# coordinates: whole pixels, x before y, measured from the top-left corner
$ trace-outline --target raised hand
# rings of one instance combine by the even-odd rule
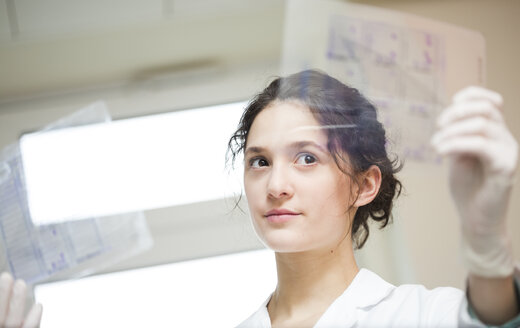
[[[518,164],[518,145],[506,126],[501,112],[503,104],[502,98],[498,93],[479,87],[469,87],[455,94],[451,105],[443,111],[438,120],[438,130],[432,139],[432,144],[440,154],[448,158],[450,167],[450,189],[461,219],[462,233],[462,253],[470,272],[485,277],[502,277],[512,274],[513,264],[510,242],[506,229],[506,214],[515,172]]]

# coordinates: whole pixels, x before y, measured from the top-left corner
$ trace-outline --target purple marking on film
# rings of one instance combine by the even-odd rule
[[[431,58],[429,53],[427,52],[429,51],[424,51],[424,53],[425,59],[427,64],[431,65],[433,62],[432,58]]]
[[[410,109],[412,113],[416,113],[420,114],[424,116],[427,116],[428,114],[428,110],[425,106],[421,105],[411,105]]]
[[[426,34],[425,37],[425,39],[426,45],[431,46],[432,46],[432,38],[430,34]]]

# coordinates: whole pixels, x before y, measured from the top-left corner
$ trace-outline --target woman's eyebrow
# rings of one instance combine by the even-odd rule
[[[244,153],[244,154],[251,153],[261,153],[265,150],[264,149],[263,147],[251,146],[252,147],[247,147]]]
[[[314,141],[297,141],[290,144],[289,143],[289,148],[299,149],[307,146],[311,146],[316,148],[320,150],[321,152],[325,153],[329,153],[329,152],[326,148],[319,144]]]
[[[306,140],[302,141],[298,141],[290,143],[287,147],[287,148],[294,149],[300,149],[309,146],[316,148],[322,152],[328,154],[329,152],[326,148],[319,144],[313,141],[309,141]],[[266,151],[266,148],[257,146],[250,146],[252,147],[247,147],[244,153],[245,154],[252,153],[259,154],[257,153],[262,153]]]

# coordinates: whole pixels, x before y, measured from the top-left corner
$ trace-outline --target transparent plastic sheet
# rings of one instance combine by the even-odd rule
[[[80,277],[98,271],[109,264],[119,261],[148,249],[153,242],[142,212],[129,213],[104,217],[91,218],[78,221],[39,226],[34,226],[29,213],[20,149],[17,143],[5,148],[0,155],[0,237],[3,248],[1,265],[17,278],[24,279],[27,283],[32,284],[44,281]],[[103,102],[97,102],[44,128],[42,131],[110,121],[110,117]]]
[[[438,164],[440,159],[430,145],[430,139],[434,131],[437,117],[457,91],[469,85],[485,85],[485,43],[482,35],[477,32],[422,17],[376,7],[332,0],[288,0],[285,15],[284,38],[281,69],[284,76],[308,69],[318,69],[348,85],[357,89],[376,107],[378,120],[384,125],[386,132],[386,149],[392,159],[396,154],[400,160],[411,160],[427,164]],[[372,268],[381,275],[389,277],[397,284],[414,281],[415,273],[407,250],[410,246],[403,236],[400,215],[415,217],[418,213],[408,196],[408,201],[395,204],[392,214],[394,224],[382,231],[374,224],[370,231],[371,236],[362,250],[356,251],[360,265]],[[412,198],[418,197],[417,205],[424,201],[421,197],[429,193],[416,192]],[[327,87],[323,82],[321,86],[325,91]],[[437,176],[437,171],[432,174],[429,178]],[[417,174],[424,175],[422,170]]]
[[[430,139],[435,129],[436,118],[449,102],[449,96],[463,86],[484,84],[484,41],[478,33],[416,16],[373,7],[336,1],[289,0],[286,15],[282,67],[283,75],[311,68],[317,68],[357,89],[378,108],[378,119],[387,129],[387,149],[400,157],[426,162],[437,163],[441,160],[430,145]],[[313,16],[314,24],[308,25],[308,16]]]

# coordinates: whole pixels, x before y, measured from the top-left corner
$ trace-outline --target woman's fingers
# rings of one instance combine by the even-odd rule
[[[42,312],[42,308],[41,304],[35,304],[31,309],[26,318],[24,322],[23,328],[37,328],[39,325],[41,320]]]
[[[438,120],[438,130],[431,139],[431,143],[440,155],[471,155],[475,160],[480,159],[490,172],[500,173],[508,177],[516,170],[517,154],[517,144],[505,124],[500,108],[504,104],[501,95],[493,91],[477,87],[468,87],[457,93],[453,98],[453,102],[447,109],[443,111]]]
[[[476,156],[482,158],[487,161],[492,158],[493,144],[488,140],[484,137],[480,136],[460,136],[460,137],[450,140],[447,142],[441,142],[436,145],[437,152],[443,156],[460,155],[469,155]]]
[[[485,100],[490,102],[499,109],[503,107],[503,100],[502,96],[498,93],[481,87],[471,86],[466,88],[465,88],[455,94],[453,98],[453,103],[456,104],[471,101]]]
[[[499,123],[503,123],[503,118],[500,112],[493,103],[487,100],[476,100],[470,102],[453,104],[441,113],[437,121],[437,126],[440,128],[456,122],[475,117],[481,117]]]
[[[503,129],[503,126],[480,117],[475,117],[464,120],[455,122],[443,128],[434,134],[431,141],[434,146],[447,140],[460,136],[476,135],[493,139],[497,139],[501,138],[501,133]]]
[[[21,327],[23,320],[26,298],[27,287],[25,283],[21,280],[16,280],[13,286],[12,291],[11,299],[9,303],[9,307],[7,316],[5,322],[5,327]]]
[[[23,280],[14,280],[11,274],[7,272],[3,272],[0,276],[0,328],[22,327],[22,323],[24,328],[35,328],[39,326],[42,313],[42,306],[39,304],[34,304],[24,321],[24,313],[26,298],[27,286]]]
[[[472,86],[464,89],[455,94],[451,105],[442,112],[437,122],[438,126],[441,128],[458,121],[460,121],[474,117],[482,117],[491,121],[503,123],[503,118],[501,113],[501,109],[503,105],[503,99],[501,95],[493,91],[479,87]]]
[[[454,135],[444,138],[440,137],[432,144],[437,151],[442,156],[470,156],[481,161],[485,166],[487,172],[495,174],[499,174],[509,179],[514,174],[517,165],[518,147],[514,138],[505,131],[503,127],[497,126],[492,133],[498,135],[494,137],[490,137],[483,134],[466,134]]]
[[[9,304],[11,296],[13,284],[13,278],[8,272],[3,272],[0,276],[0,327],[4,327],[4,325],[7,315],[9,308]]]

